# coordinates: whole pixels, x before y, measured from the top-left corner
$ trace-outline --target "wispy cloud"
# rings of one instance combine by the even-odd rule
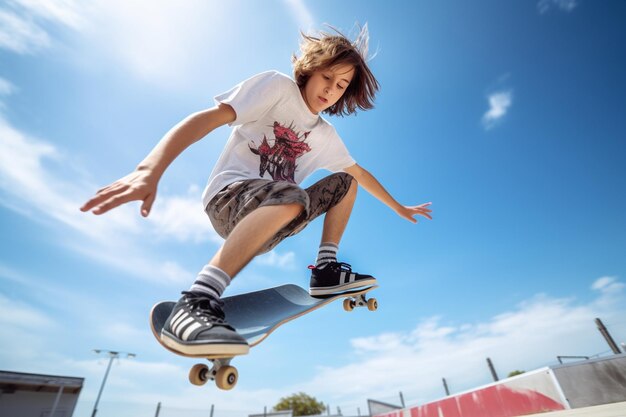
[[[255,262],[260,265],[274,267],[282,269],[286,269],[291,270],[295,269],[295,252],[288,252],[281,254],[276,251],[277,250],[273,250],[255,259]]]
[[[90,23],[90,28],[84,32],[90,46],[104,55],[104,59],[122,67],[141,80],[165,88],[179,89],[184,86],[198,87],[194,82],[205,80],[214,63],[225,56],[232,56],[231,45],[224,41],[224,32],[227,28],[228,16],[238,15],[239,5],[232,2],[207,2],[203,0],[190,0],[179,3],[165,1],[139,0],[130,2],[123,0],[96,0],[85,13],[85,17]],[[203,51],[201,61],[194,51]],[[84,51],[88,56],[90,51]]]
[[[0,114],[0,204],[51,228],[60,228],[62,234],[73,230],[80,238],[63,240],[68,247],[91,258],[141,277],[160,278],[166,282],[189,282],[193,275],[175,262],[143,248],[152,246],[144,243],[147,237],[156,237],[156,241],[172,239],[193,243],[221,240],[203,214],[199,198],[191,196],[160,196],[155,204],[151,217],[145,220],[138,215],[136,207],[124,206],[102,216],[95,216],[79,212],[78,208],[82,203],[81,196],[85,198],[93,193],[98,187],[81,177],[81,170],[72,168],[62,151],[46,141],[33,138],[13,126]]]
[[[310,30],[315,24],[315,20],[312,13],[303,0],[284,0],[284,2],[289,8],[291,12],[295,18],[301,30],[306,31]]]
[[[483,127],[487,130],[489,130],[496,126],[506,115],[513,103],[513,94],[511,90],[506,90],[502,91],[497,91],[489,95],[487,99],[488,101],[489,108],[482,117],[482,121]]]
[[[567,12],[571,12],[579,5],[580,1],[578,0],[540,0],[537,5],[537,8],[540,14],[544,14],[554,8],[561,11]]]
[[[598,279],[592,284],[591,288],[594,290],[599,291],[608,296],[615,294],[620,294],[625,287],[624,283],[618,281],[617,277],[611,276],[606,276]]]
[[[10,82],[4,78],[0,77],[0,96],[8,96],[14,93],[16,89],[14,85]]]
[[[84,12],[84,3],[76,0],[11,0],[15,5],[24,12],[33,17],[75,29],[80,29],[84,27],[86,23],[82,15]]]
[[[0,7],[0,48],[9,50],[19,54],[31,54],[51,46],[53,41],[48,32],[48,26],[69,28],[75,30],[79,30],[85,27],[85,22],[81,14],[85,12],[79,2],[71,0],[13,0]]]
[[[81,41],[73,47],[85,49],[76,51],[75,59],[83,60],[84,65],[93,65],[93,60],[103,65],[102,61],[110,61],[110,65],[119,65],[138,78],[164,87],[176,88],[191,77],[195,80],[205,79],[207,71],[220,54],[227,54],[231,47],[221,42],[213,42],[213,46],[207,50],[207,43],[223,38],[227,13],[238,14],[233,10],[239,6],[225,2],[219,3],[200,0],[189,0],[179,4],[165,1],[141,0],[130,2],[122,0],[96,0],[89,2],[81,2],[77,0],[13,0],[4,5],[0,5],[0,48],[20,54],[33,54],[53,46],[57,40],[53,34],[60,29],[79,32]],[[199,63],[194,50],[204,50],[204,59]]]
[[[0,9],[0,48],[9,50],[19,54],[27,54],[48,46],[51,43],[49,35],[39,25],[11,11],[4,9]]]
[[[188,242],[199,243],[209,241],[216,243],[222,243],[222,238],[211,228],[209,219],[205,213],[204,213],[200,199],[201,191],[197,185],[191,185],[188,190],[187,195],[181,196],[166,196],[163,198],[158,197],[155,203],[154,210],[148,218],[148,221],[152,223],[154,232],[159,236],[166,239],[174,239],[180,242]]]

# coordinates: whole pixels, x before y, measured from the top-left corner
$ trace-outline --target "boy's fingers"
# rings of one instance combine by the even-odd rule
[[[80,209],[81,211],[85,212],[90,210],[106,201],[106,198],[102,196],[97,195],[86,202]]]
[[[94,197],[83,204],[80,208],[81,211],[85,212],[90,210],[95,204],[94,200],[96,199]]]
[[[151,208],[155,200],[156,195],[154,194],[150,194],[144,201],[141,207],[141,215],[146,218],[149,214],[151,210]]]
[[[97,206],[108,199],[113,195],[125,192],[128,188],[128,186],[124,184],[120,184],[116,182],[108,186],[104,187],[97,191],[96,195],[89,200],[81,207],[81,211],[88,211],[94,207]]]
[[[137,198],[133,198],[132,194],[129,192],[121,194],[111,197],[96,207],[93,211],[94,214],[102,214],[129,201],[137,200]]]

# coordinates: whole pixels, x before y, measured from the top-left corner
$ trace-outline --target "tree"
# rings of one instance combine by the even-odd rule
[[[511,377],[523,374],[524,373],[526,372],[524,371],[517,370],[510,372],[508,375],[508,377]]]
[[[320,414],[325,411],[325,406],[322,402],[318,402],[315,398],[308,395],[302,392],[286,397],[281,398],[278,404],[274,408],[275,411],[293,410],[293,417],[300,416],[306,416]]]

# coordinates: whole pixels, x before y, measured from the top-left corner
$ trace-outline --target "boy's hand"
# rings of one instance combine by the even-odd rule
[[[402,206],[397,210],[397,214],[413,223],[417,223],[417,221],[414,217],[415,215],[419,215],[424,217],[430,220],[433,220],[430,214],[433,210],[427,208],[433,203],[429,202],[416,206]]]
[[[94,214],[99,215],[104,213],[127,202],[140,200],[144,202],[141,207],[141,214],[144,218],[148,216],[156,196],[158,179],[154,178],[149,171],[143,170],[137,170],[100,190],[79,209],[84,212],[91,210]]]

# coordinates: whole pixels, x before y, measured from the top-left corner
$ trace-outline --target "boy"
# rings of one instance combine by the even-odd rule
[[[80,208],[98,215],[129,201],[142,200],[141,215],[148,216],[156,196],[157,185],[166,168],[185,149],[224,123],[235,127],[212,173],[202,197],[205,210],[214,228],[226,241],[207,265],[201,270],[191,288],[183,293],[164,327],[161,338],[166,345],[179,352],[200,355],[239,355],[248,353],[248,343],[226,322],[220,297],[233,278],[257,255],[270,250],[286,237],[296,234],[315,218],[325,213],[323,231],[316,264],[311,273],[310,292],[313,296],[329,294],[375,284],[375,277],[352,272],[349,265],[337,261],[338,246],[348,221],[355,198],[358,184],[401,216],[415,223],[415,214],[431,219],[429,203],[411,207],[400,205],[369,172],[356,164],[333,127],[321,117],[320,113],[345,115],[372,108],[378,85],[366,62],[368,33],[366,25],[353,44],[344,35],[322,33],[319,38],[303,35],[300,57],[293,56],[295,81],[283,74],[273,71],[258,74],[215,98],[216,106],[189,116],[169,131],[133,172],[99,191]],[[304,190],[297,185],[313,172],[321,167],[335,173]]]

